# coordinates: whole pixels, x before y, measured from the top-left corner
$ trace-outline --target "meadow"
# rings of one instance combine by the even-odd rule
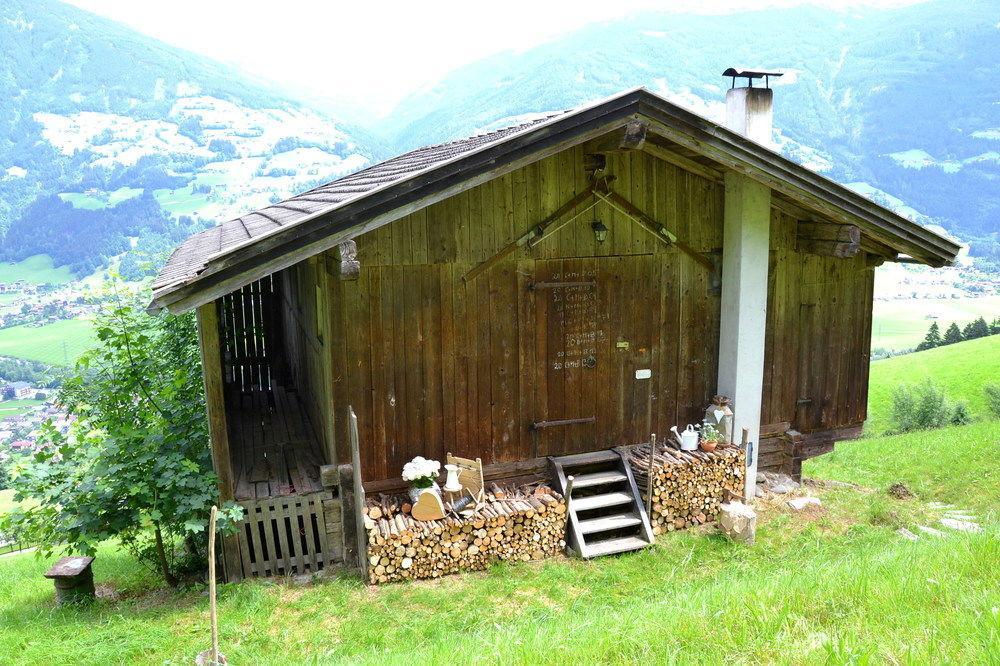
[[[15,416],[22,414],[44,403],[44,400],[26,399],[20,400],[12,400],[0,401],[0,421]]]
[[[937,321],[942,333],[953,321],[961,327],[981,316],[989,322],[1000,315],[1000,295],[976,297],[966,297],[959,299],[924,299],[876,300],[873,308],[872,349],[911,350],[922,341],[932,322]]]
[[[730,543],[710,528],[668,534],[646,551],[588,562],[572,559],[496,566],[489,571],[428,582],[369,587],[350,574],[302,584],[264,580],[220,586],[221,647],[233,664],[332,663],[414,664],[419,663],[759,663],[806,664],[923,663],[1000,663],[1000,421],[983,416],[972,425],[838,443],[834,453],[805,462],[804,476],[843,482],[806,487],[824,506],[794,514],[779,497],[758,501],[758,541],[751,548]],[[203,585],[172,592],[113,544],[104,544],[94,565],[102,598],[86,608],[55,608],[50,582],[40,576],[50,562],[26,554],[0,559],[0,662],[19,664],[56,663],[188,663],[208,645],[208,605]],[[938,524],[942,509],[931,503],[940,501],[974,513],[985,532],[905,540],[895,530]],[[873,366],[873,387],[890,383],[899,369],[889,363]],[[956,360],[945,353],[924,358],[926,372],[937,375]],[[965,380],[948,381],[958,396],[970,400],[976,381],[966,371]],[[901,481],[915,496],[904,500],[886,491]],[[873,396],[873,417],[885,420],[886,402]],[[946,351],[983,352],[969,342]]]
[[[8,356],[39,361],[50,365],[65,366],[72,366],[81,354],[94,346],[96,340],[91,319],[79,318],[63,320],[37,327],[22,325],[0,330],[0,356]]]
[[[22,280],[32,284],[64,284],[73,280],[74,276],[67,266],[55,267],[51,258],[47,255],[34,255],[16,263],[6,262],[0,262],[0,284]]]

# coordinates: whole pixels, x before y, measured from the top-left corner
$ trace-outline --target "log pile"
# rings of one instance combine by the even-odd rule
[[[743,497],[746,453],[740,448],[730,445],[721,445],[712,453],[701,451],[681,451],[676,448],[657,445],[654,453],[651,522],[655,534],[682,529],[716,520],[721,504],[733,497]],[[644,443],[628,448],[627,455],[637,484],[645,500],[648,486],[650,443]]]
[[[461,571],[484,569],[493,562],[540,559],[563,551],[565,547],[566,504],[561,495],[546,486],[503,490],[494,484],[485,495],[483,503],[470,505],[461,515],[453,513],[440,520],[418,522],[409,515],[411,507],[407,500],[384,497],[367,502],[364,512],[364,523],[368,532],[367,549],[369,577],[372,583],[385,583],[399,580],[432,578]]]

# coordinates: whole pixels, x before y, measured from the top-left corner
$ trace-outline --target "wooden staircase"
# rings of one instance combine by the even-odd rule
[[[654,540],[651,526],[637,486],[628,463],[617,451],[610,450],[549,458],[552,475],[558,491],[568,498],[568,520],[566,533],[567,551],[586,559],[641,549],[651,544]]]

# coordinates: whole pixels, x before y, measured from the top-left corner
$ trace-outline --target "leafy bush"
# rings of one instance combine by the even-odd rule
[[[56,548],[93,555],[99,542],[116,537],[142,561],[154,567],[170,585],[175,585],[187,561],[206,557],[199,536],[206,530],[209,511],[215,499],[217,478],[212,473],[195,325],[192,316],[150,317],[139,306],[121,305],[97,319],[98,347],[82,355],[72,376],[65,381],[59,397],[69,413],[77,417],[67,437],[48,423],[43,426],[36,453],[13,467],[11,483],[17,500],[29,500],[0,520],[0,532],[17,533],[48,554]],[[222,509],[224,530],[242,513],[240,507],[230,504]]]
[[[892,420],[895,426],[889,433],[908,432],[942,427],[951,424],[964,424],[972,421],[965,402],[953,405],[948,399],[943,390],[934,383],[930,378],[915,386],[899,385],[892,394]]]
[[[994,383],[989,383],[984,386],[984,392],[986,399],[987,405],[991,412],[998,418],[1000,418],[1000,384]]]

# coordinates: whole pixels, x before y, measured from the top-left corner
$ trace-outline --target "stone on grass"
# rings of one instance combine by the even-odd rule
[[[795,511],[800,511],[810,506],[822,506],[822,503],[819,498],[813,497],[799,497],[787,501],[786,504]]]
[[[749,545],[754,544],[757,516],[753,508],[741,502],[733,501],[721,505],[718,522],[721,530],[731,540]]]
[[[951,518],[942,518],[940,521],[942,525],[951,529],[959,531],[975,533],[982,532],[982,528],[974,522],[963,520],[959,520]]]
[[[920,525],[918,529],[927,534],[938,537],[942,537],[945,536],[945,533],[932,527]]]
[[[906,539],[912,541],[918,541],[919,537],[915,534],[906,528],[899,528],[896,532],[901,536]]]

